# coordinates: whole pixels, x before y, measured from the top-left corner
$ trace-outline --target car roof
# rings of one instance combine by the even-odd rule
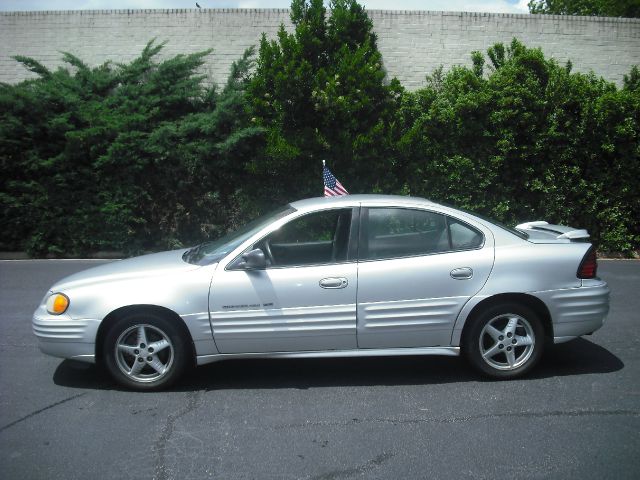
[[[441,206],[441,205],[423,198],[406,196],[371,194],[351,194],[347,195],[330,197],[321,197],[305,199],[290,203],[291,206],[297,210],[306,210],[326,206],[357,206],[361,204],[365,206],[370,205],[418,206]]]

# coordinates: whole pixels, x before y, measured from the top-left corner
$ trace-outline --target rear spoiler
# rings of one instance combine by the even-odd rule
[[[555,235],[555,239],[566,239],[573,240],[586,239],[590,237],[588,231],[584,229],[577,229],[567,226],[550,224],[545,221],[534,221],[517,225],[515,228],[522,231],[539,231]]]

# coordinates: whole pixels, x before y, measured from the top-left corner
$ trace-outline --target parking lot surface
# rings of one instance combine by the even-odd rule
[[[612,288],[611,311],[606,325],[594,335],[549,349],[539,367],[526,379],[504,382],[486,380],[473,373],[461,357],[425,357],[300,360],[246,360],[213,364],[196,369],[169,392],[135,393],[121,390],[97,367],[41,355],[31,330],[30,317],[49,286],[62,277],[100,263],[96,261],[0,261],[0,479],[200,479],[209,478],[230,479],[475,478],[521,478],[640,479],[640,261],[601,261],[599,273]]]

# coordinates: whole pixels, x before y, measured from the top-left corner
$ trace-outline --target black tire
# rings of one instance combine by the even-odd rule
[[[463,351],[472,366],[486,376],[498,379],[511,379],[519,377],[530,371],[539,361],[543,353],[545,341],[544,329],[540,318],[534,311],[524,305],[512,304],[502,304],[488,308],[473,319],[464,334],[462,343]],[[511,332],[515,325],[515,330]]]
[[[140,391],[152,391],[166,389],[178,379],[190,363],[191,352],[190,341],[172,320],[152,312],[146,313],[141,312],[122,317],[111,326],[105,336],[103,347],[105,365],[111,376],[120,384],[130,389]],[[144,335],[141,339],[140,335],[141,329]]]

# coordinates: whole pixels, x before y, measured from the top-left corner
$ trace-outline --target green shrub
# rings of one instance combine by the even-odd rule
[[[640,205],[639,184],[632,173],[640,168],[639,134],[640,126],[640,96],[632,73],[623,89],[594,76],[571,72],[571,65],[563,66],[545,57],[539,49],[530,49],[515,40],[506,48],[499,43],[488,50],[489,72],[484,76],[484,58],[474,51],[473,68],[457,67],[444,74],[440,70],[428,78],[427,87],[414,93],[405,93],[398,115],[405,126],[405,133],[400,143],[407,168],[418,175],[404,177],[411,193],[450,203],[486,214],[508,224],[537,219],[587,228],[603,250],[630,252],[640,244]]]
[[[221,92],[203,85],[204,76],[196,74],[208,52],[177,56],[160,62],[154,60],[163,46],[151,41],[135,61],[120,66],[107,63],[96,68],[89,68],[74,56],[65,53],[64,60],[74,70],[62,69],[51,72],[34,60],[21,57],[15,58],[39,77],[14,86],[0,85],[0,156],[2,175],[3,230],[0,242],[2,248],[13,249],[25,248],[32,254],[80,253],[108,249],[130,252],[162,248],[171,248],[224,232],[233,219],[232,204],[244,165],[262,143],[263,131],[249,122],[244,92],[251,51],[235,65],[229,82]]]
[[[397,180],[389,154],[393,149],[392,134],[389,127],[400,89],[398,81],[387,82],[371,21],[361,6],[354,0],[334,0],[330,2],[331,14],[329,18],[322,0],[293,0],[291,8],[291,18],[296,30],[288,34],[282,26],[275,41],[262,38],[257,59],[257,67],[248,89],[257,124],[268,130],[267,146],[263,157],[256,158],[253,170],[269,188],[263,189],[269,199],[280,203],[306,196],[319,196],[322,191],[321,176],[322,167],[321,160],[326,159],[337,177],[348,179],[347,189],[352,192],[387,191],[395,187]],[[286,178],[286,188],[280,188]]]
[[[370,18],[356,0],[332,0],[330,16],[320,0],[292,0],[293,33],[281,28],[275,40],[262,38],[254,65],[251,49],[235,64],[225,87],[207,86],[198,72],[208,51],[157,61],[162,45],[150,42],[138,58],[127,64],[105,64],[91,69],[72,54],[63,54],[67,67],[52,72],[31,58],[15,57],[38,77],[15,85],[0,85],[0,200],[2,207],[0,249],[27,249],[32,255],[89,253],[99,250],[123,250],[128,253],[178,247],[218,235],[277,204],[322,193],[321,162],[324,158],[349,191],[412,194],[476,211],[509,224],[538,219],[589,229],[600,249],[631,254],[640,246],[640,192],[636,174],[640,169],[640,69],[633,67],[620,88],[592,74],[580,74],[514,39],[510,45],[496,44],[483,53],[471,52],[471,66],[435,71],[426,77],[426,87],[407,93],[395,79],[387,79]]]

